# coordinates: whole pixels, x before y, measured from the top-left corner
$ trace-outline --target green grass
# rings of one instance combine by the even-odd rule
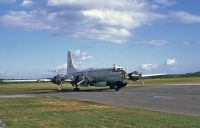
[[[112,127],[121,128],[121,127],[128,128],[200,128],[200,117],[196,117],[158,112],[143,110],[140,109],[122,108],[99,104],[88,102],[83,102],[60,99],[61,98],[54,98],[34,97],[32,98],[20,98],[0,99],[0,119],[6,124],[8,128],[28,128],[26,127],[35,128],[52,128],[81,127],[79,128],[86,127],[84,128],[93,127],[108,128]],[[9,94],[32,93],[37,93],[56,92],[58,87],[51,83],[22,83],[20,84],[0,84],[0,94]],[[145,84],[149,84],[188,83],[200,83],[200,78],[170,78],[168,79],[145,79]],[[72,91],[73,87],[68,84],[64,84],[64,91]],[[80,88],[83,90],[94,90],[94,87],[90,87],[88,88]],[[136,84],[130,81],[129,80],[129,85]],[[141,82],[139,80],[138,84]]]
[[[28,93],[26,94],[30,93],[32,94],[35,93],[33,94],[42,93],[53,92],[57,92],[58,90],[58,86],[52,83],[16,83],[18,84],[14,83],[10,83],[8,84],[0,84],[0,94],[21,94]],[[70,84],[68,83],[64,83],[63,86],[63,90],[61,90],[65,92],[69,91],[73,91],[74,87]],[[90,91],[98,89],[101,90],[107,89],[108,88],[103,88],[87,87],[80,87],[81,90],[86,90]]]
[[[155,79],[156,78],[152,79],[145,79],[143,80],[145,84],[145,85],[152,84],[200,84],[200,77],[191,77],[187,78],[161,78],[163,79],[159,78]],[[141,81],[140,80],[138,81],[133,81],[129,80],[129,85],[135,86],[134,85],[138,86],[136,85],[141,85]]]
[[[15,94],[20,93],[40,93],[51,92],[56,91],[57,87],[57,86],[51,83],[20,83],[16,84],[12,83],[14,84],[0,84],[0,94],[4,94],[17,93]]]
[[[88,128],[92,127],[103,128],[156,128],[200,128],[200,117],[196,117],[158,112],[143,110],[139,109],[123,108],[105,105],[88,102],[83,102],[68,100],[57,98],[52,98],[35,97],[31,98],[20,98],[0,99],[0,117],[2,121],[6,124],[8,128],[68,128]]]

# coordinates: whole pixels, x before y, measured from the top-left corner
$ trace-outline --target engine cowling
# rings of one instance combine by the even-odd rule
[[[129,80],[137,81],[138,80],[142,77],[142,73],[141,73],[137,71],[134,71],[128,74]]]
[[[105,81],[101,82],[99,82],[95,83],[95,87],[106,87],[107,86],[107,82]]]
[[[78,74],[80,75],[73,76],[73,79],[72,84],[77,84],[82,86],[86,86],[93,85],[95,83],[93,78],[89,77],[88,76],[83,74]]]
[[[57,75],[53,77],[52,82],[55,84],[59,85],[65,81],[65,78],[63,76]]]

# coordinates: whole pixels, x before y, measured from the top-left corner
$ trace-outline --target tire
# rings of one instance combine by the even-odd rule
[[[114,87],[115,91],[119,91],[119,89],[118,85],[115,85]]]
[[[74,88],[74,91],[80,91],[80,89],[78,88]]]

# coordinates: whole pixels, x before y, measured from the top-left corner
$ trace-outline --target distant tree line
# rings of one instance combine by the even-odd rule
[[[169,74],[157,76],[146,77],[146,79],[151,78],[182,78],[195,77],[200,77],[200,71],[198,72],[194,72],[182,74]]]

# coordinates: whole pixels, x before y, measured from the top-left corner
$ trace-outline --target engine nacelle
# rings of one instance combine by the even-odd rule
[[[132,72],[128,74],[129,80],[137,81],[138,80],[142,77],[142,73],[138,72],[139,71],[136,71]]]
[[[65,79],[65,78],[59,75],[55,76],[54,76],[52,80],[53,83],[59,85],[66,80]]]
[[[99,82],[95,83],[95,87],[106,87],[107,86],[107,82],[106,81],[104,82]]]

